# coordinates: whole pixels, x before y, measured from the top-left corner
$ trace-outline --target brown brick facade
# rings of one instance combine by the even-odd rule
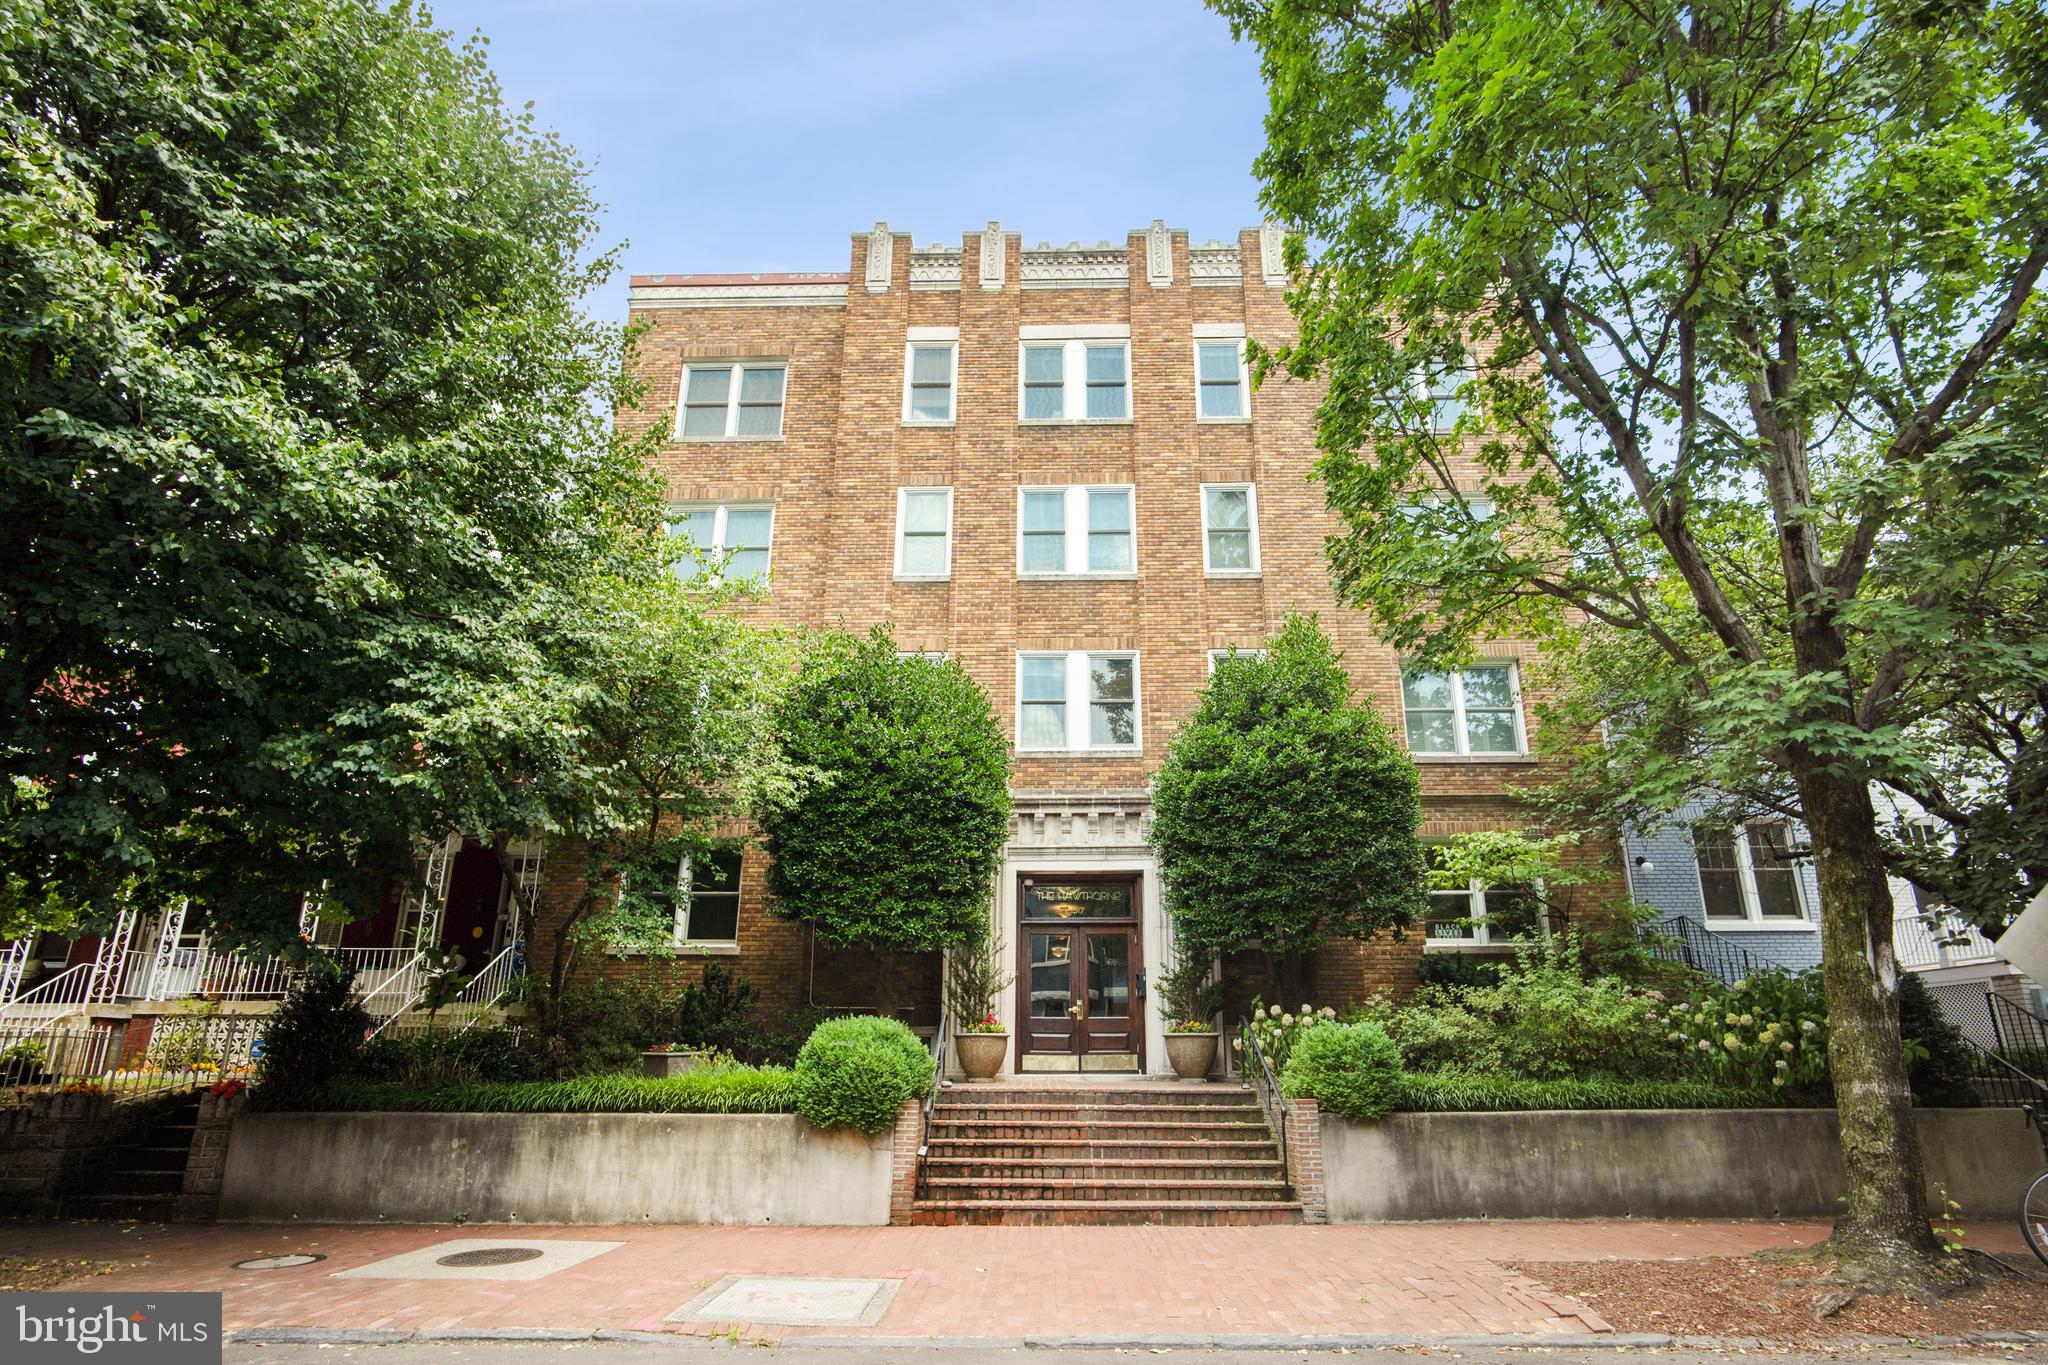
[[[1261,232],[1239,233],[1232,279],[1229,243],[1192,248],[1184,232],[1166,240],[1171,282],[1159,284],[1151,233],[1133,232],[1126,241],[1127,279],[1054,283],[1025,264],[1057,259],[1004,234],[1000,289],[983,287],[980,232],[961,238],[955,283],[932,277],[933,251],[893,234],[886,283],[866,279],[871,234],[855,236],[845,276],[636,276],[631,319],[644,328],[638,362],[649,389],[645,407],[618,414],[626,432],[659,425],[673,434],[682,367],[693,359],[784,358],[789,366],[781,440],[667,441],[657,459],[673,500],[773,500],[772,586],[757,610],[766,621],[857,629],[892,622],[901,649],[947,652],[983,685],[1014,734],[1018,650],[1132,649],[1139,654],[1142,753],[1132,756],[1018,756],[1013,784],[1021,792],[1080,793],[1144,789],[1208,675],[1207,650],[1258,644],[1293,611],[1313,611],[1343,650],[1361,695],[1401,729],[1399,662],[1361,613],[1336,606],[1322,551],[1336,523],[1310,479],[1320,385],[1275,381],[1251,397],[1249,422],[1198,423],[1194,340],[1198,326],[1235,325],[1266,342],[1288,339],[1295,324],[1264,271]],[[1137,575],[1126,580],[1030,581],[1016,571],[1020,485],[1132,484]],[[1129,422],[1095,425],[1028,426],[1017,418],[1021,329],[1054,324],[1129,328]],[[778,1007],[856,989],[869,966],[812,954],[803,929],[766,915],[761,855],[748,853],[736,965]],[[1534,774],[1533,760],[1422,762],[1428,834],[1519,824],[1503,789]],[[951,579],[940,582],[897,581],[893,572],[899,487],[952,488]],[[1199,485],[1238,482],[1256,487],[1259,576],[1209,577],[1204,570]],[[902,420],[909,329],[958,329],[955,423],[914,427]],[[1325,954],[1320,989],[1329,1002],[1414,982],[1420,931],[1400,943],[1342,944]],[[581,874],[579,856],[551,852],[547,904],[557,908]],[[1529,648],[1511,640],[1489,652],[1516,659]],[[1523,693],[1524,726],[1535,728],[1534,695]],[[931,991],[936,970],[912,972]],[[913,282],[913,254],[926,264]]]

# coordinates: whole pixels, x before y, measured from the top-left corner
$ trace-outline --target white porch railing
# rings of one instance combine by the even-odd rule
[[[385,1030],[393,1020],[405,1012],[422,993],[425,976],[425,953],[406,949],[410,954],[403,963],[385,973],[382,980],[360,995],[358,1002],[371,1016],[379,1021],[367,1036],[374,1037]]]
[[[2000,961],[1995,946],[1974,927],[1953,914],[1943,911],[1926,911],[1896,916],[1894,922],[1894,948],[1900,965],[1907,970],[1919,971]]]
[[[0,947],[0,1006],[4,1006],[12,1000],[20,985],[32,945],[31,937],[25,937]]]
[[[95,963],[85,962],[67,968],[17,993],[13,999],[0,1006],[0,1019],[11,1025],[52,1026],[85,1010],[94,998]]]
[[[503,949],[463,987],[456,997],[455,1006],[469,1014],[461,1029],[465,1031],[480,1022],[506,995],[523,972],[523,943],[514,943]]]

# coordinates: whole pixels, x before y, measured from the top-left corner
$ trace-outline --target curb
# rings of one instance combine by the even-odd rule
[[[1580,1350],[1688,1349],[1707,1350],[1807,1349],[1797,1343],[1764,1338],[1615,1333],[1512,1334],[1363,1334],[1341,1335],[1222,1334],[1035,1335],[1020,1337],[804,1336],[775,1341],[776,1348],[911,1350],[977,1349],[1072,1350],[1271,1350],[1275,1351],[1449,1348],[1566,1348]],[[712,1339],[689,1334],[613,1329],[508,1327],[405,1330],[301,1327],[259,1327],[225,1334],[230,1344],[323,1345],[386,1345],[440,1343],[598,1343],[648,1346],[717,1345]],[[2048,1343],[2048,1330],[1915,1336],[1842,1336],[1810,1349],[1851,1349],[1885,1347],[1949,1347],[1979,1345],[2035,1345]]]

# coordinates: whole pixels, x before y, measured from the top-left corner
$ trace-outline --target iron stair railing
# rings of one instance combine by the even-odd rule
[[[1287,1120],[1289,1106],[1280,1088],[1277,1077],[1248,1019],[1240,1017],[1239,1032],[1240,1067],[1246,1086],[1255,1092],[1267,1122],[1275,1137],[1283,1175],[1292,1187],[1287,1148]]]
[[[1683,915],[1640,926],[1638,935],[1647,952],[1654,958],[1680,963],[1731,985],[1769,969],[1770,965],[1753,957],[1741,948],[1709,930],[1697,920]]]

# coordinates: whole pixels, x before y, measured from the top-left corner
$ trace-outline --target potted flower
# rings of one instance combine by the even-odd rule
[[[1161,973],[1154,987],[1166,1030],[1166,1055],[1179,1080],[1205,1080],[1214,1064],[1219,1044],[1213,1020],[1222,1004],[1222,982],[1214,980],[1209,956],[1176,950],[1170,964]]]
[[[1008,985],[1011,975],[1004,970],[1001,946],[991,933],[984,932],[977,938],[956,947],[948,957],[946,987],[947,1014],[956,1022],[954,1039],[956,1055],[968,1081],[986,1081],[997,1075],[1008,1052],[1008,1031],[994,1011],[995,997]]]
[[[671,1077],[700,1069],[710,1064],[710,1055],[706,1050],[688,1047],[682,1043],[655,1043],[642,1053],[644,1074],[651,1077]]]

